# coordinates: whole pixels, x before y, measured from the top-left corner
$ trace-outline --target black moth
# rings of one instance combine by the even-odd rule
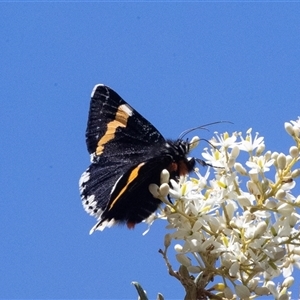
[[[91,231],[100,230],[118,223],[126,223],[128,228],[132,228],[156,211],[161,201],[153,197],[149,190],[149,186],[152,182],[160,186],[160,177],[162,170],[168,169],[171,179],[178,180],[179,176],[185,175],[193,170],[196,161],[193,157],[189,160],[186,156],[190,149],[190,143],[181,139],[174,141],[165,139],[156,128],[129,105],[115,92],[107,86],[100,84],[94,87],[91,96],[90,108],[86,132],[86,141],[88,150],[91,156],[91,165],[81,176],[79,184],[83,206],[86,211],[97,218],[98,222]],[[205,165],[205,161],[198,161]]]

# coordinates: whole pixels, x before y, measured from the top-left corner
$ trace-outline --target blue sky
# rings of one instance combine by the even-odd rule
[[[119,227],[88,235],[90,229],[96,221],[83,211],[78,190],[78,179],[90,163],[84,137],[89,106],[89,99],[93,86],[98,83],[105,83],[114,89],[137,110],[156,126],[165,137],[175,139],[185,129],[220,120],[229,120],[235,124],[222,124],[214,126],[211,132],[199,132],[205,138],[210,138],[213,131],[244,131],[251,127],[263,135],[268,149],[286,152],[293,143],[284,130],[283,123],[300,116],[300,30],[300,3],[176,2],[137,3],[133,2],[45,3],[1,3],[0,35],[1,135],[2,141],[0,150],[1,160],[0,176],[2,184],[0,218],[2,225],[1,238],[0,275],[0,298],[67,298],[136,299],[137,295],[131,281],[139,281],[147,291],[150,298],[155,298],[158,291],[168,299],[182,299],[184,294],[181,286],[168,275],[164,262],[157,250],[163,246],[164,222],[156,222],[147,236],[141,236],[146,227],[142,224],[132,231]],[[295,298],[299,291],[295,283]]]

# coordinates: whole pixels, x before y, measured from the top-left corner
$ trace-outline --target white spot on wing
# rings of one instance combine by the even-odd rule
[[[90,173],[88,168],[83,174],[82,172],[82,174],[79,181],[79,186],[80,194],[82,194],[86,187],[86,184],[85,183],[89,181],[90,177]]]
[[[116,219],[112,219],[108,221],[107,220],[103,221],[100,225],[101,220],[94,226],[93,227],[90,231],[89,233],[90,235],[97,230],[102,231],[106,228],[109,228],[113,226],[117,223],[115,220]]]
[[[124,104],[120,105],[118,109],[119,109],[125,112],[128,116],[132,116],[133,112],[133,109],[127,104]]]
[[[82,204],[84,208],[85,211],[91,215],[97,218],[100,218],[103,212],[98,206],[97,208],[97,202],[95,199],[95,195],[90,195],[86,197],[82,196]]]
[[[95,200],[95,195],[90,195],[86,197],[84,197],[82,198],[83,202],[84,209],[89,213],[91,213],[91,212],[95,207],[96,209],[96,204],[97,204]]]
[[[86,171],[82,173],[82,174],[79,181],[79,185],[80,187],[90,179],[90,173],[88,168]]]

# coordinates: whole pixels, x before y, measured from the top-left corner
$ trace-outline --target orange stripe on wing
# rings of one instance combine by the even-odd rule
[[[119,106],[116,114],[115,119],[107,124],[107,129],[105,133],[102,137],[97,144],[96,153],[96,155],[101,155],[103,152],[104,148],[107,143],[115,138],[115,134],[118,127],[126,127],[129,117],[132,116],[132,112],[133,113],[132,109],[129,105],[125,104],[123,104]]]
[[[111,204],[110,205],[109,210],[111,209],[118,200],[126,191],[128,187],[137,177],[140,169],[145,163],[140,163],[139,165],[132,170],[129,176],[126,184],[115,198]]]

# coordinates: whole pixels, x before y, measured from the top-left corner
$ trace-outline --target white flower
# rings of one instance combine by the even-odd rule
[[[265,156],[253,157],[253,161],[247,161],[246,164],[251,170],[250,169],[249,174],[261,174],[266,172],[270,170],[270,168],[273,164],[274,163],[274,159],[269,159],[264,155]]]
[[[237,137],[238,134],[236,132],[231,135],[233,136],[228,136],[230,135],[226,132],[223,134],[218,134],[216,131],[215,133],[215,138],[212,139],[211,142],[215,147],[219,146],[226,149],[235,145],[235,144]]]
[[[257,132],[253,140],[251,132],[252,132],[252,128],[250,128],[249,130],[248,128],[246,139],[244,139],[241,135],[240,137],[242,141],[239,147],[241,149],[239,150],[245,151],[249,153],[252,153],[254,149],[255,149],[264,144],[263,137],[258,137],[258,133]]]
[[[300,129],[300,117],[297,117],[299,118],[295,121],[291,120],[290,122],[293,126],[292,127],[293,134],[297,137],[299,137]],[[291,131],[287,129],[287,126],[285,126],[287,131],[289,132]]]
[[[290,122],[293,126],[298,127],[300,130],[300,118],[298,115],[298,119],[296,121],[292,120]]]
[[[296,268],[300,269],[300,255],[298,254],[293,253],[293,249],[296,247],[294,245],[290,245],[288,251],[289,249],[288,255],[284,261],[282,265],[283,269],[283,276],[286,278],[292,275],[294,270],[294,267],[298,267]]]
[[[300,217],[299,208],[300,196],[292,194],[298,174],[293,168],[296,162],[300,160],[300,141],[292,135],[297,144],[289,149],[290,154],[265,151],[264,137],[259,137],[257,132],[253,138],[250,128],[244,137],[240,134],[217,134],[211,143],[217,148],[208,149],[202,154],[205,160],[216,168],[207,168],[205,175],[201,175],[203,169],[195,169],[196,178],[182,178],[178,181],[171,180],[169,194],[173,199],[170,205],[166,202],[164,216],[168,221],[167,229],[173,231],[166,236],[166,249],[176,239],[175,251],[178,263],[185,266],[189,274],[197,274],[201,280],[202,288],[207,288],[212,277],[208,277],[207,283],[201,276],[208,271],[217,281],[218,276],[222,277],[222,284],[214,283],[215,290],[211,287],[209,291],[220,291],[227,295],[247,299],[271,293],[275,299],[284,299],[291,296],[289,290],[293,282],[292,277],[295,268],[300,268],[300,246],[300,235],[299,231]],[[291,121],[293,132],[300,131],[300,118],[296,121]],[[153,193],[165,196],[163,187],[153,186]],[[247,152],[249,156],[248,161],[241,161],[239,150]],[[278,281],[280,275],[284,285],[275,285],[274,280]],[[267,177],[272,166],[274,171],[271,179]],[[289,278],[285,282],[283,276]]]

